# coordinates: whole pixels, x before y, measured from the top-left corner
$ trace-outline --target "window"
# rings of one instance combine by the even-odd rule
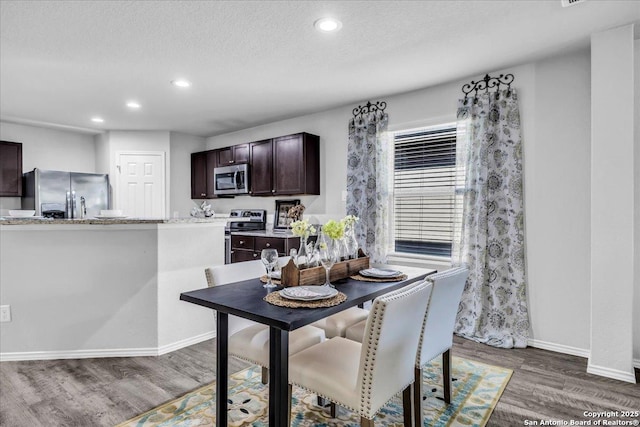
[[[393,239],[395,252],[446,257],[451,257],[451,252],[455,202],[456,123],[449,123],[441,125],[393,133],[394,143],[394,161],[393,190],[394,216]]]

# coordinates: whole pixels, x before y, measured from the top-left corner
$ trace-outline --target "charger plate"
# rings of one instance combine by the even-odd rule
[[[379,278],[369,277],[363,276],[359,274],[357,274],[350,276],[352,279],[360,281],[371,282],[395,282],[405,280],[409,277],[405,274],[395,277],[385,278]]]
[[[279,292],[275,291],[270,293],[262,299],[269,303],[278,306],[290,308],[318,308],[331,307],[339,304],[347,300],[347,295],[339,291],[336,296],[327,299],[310,301],[290,300],[284,298],[280,296]]]

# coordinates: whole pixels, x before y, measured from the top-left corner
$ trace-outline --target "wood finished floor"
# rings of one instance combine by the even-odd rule
[[[155,357],[113,358],[46,361],[0,362],[0,426],[12,427],[33,426],[113,426],[214,380],[215,374],[215,340],[210,340],[163,356]],[[511,350],[497,349],[456,337],[453,354],[474,360],[513,369],[514,373],[487,426],[522,426],[525,420],[585,420],[584,411],[640,410],[640,385],[621,382],[585,373],[587,359],[532,348]],[[234,359],[230,364],[230,373],[248,366]],[[640,381],[640,371],[636,369],[636,378]]]

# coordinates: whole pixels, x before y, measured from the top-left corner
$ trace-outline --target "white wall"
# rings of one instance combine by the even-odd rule
[[[634,108],[635,112],[634,141],[634,199],[634,259],[634,283],[635,283],[633,304],[634,308],[633,320],[634,334],[634,351],[635,367],[640,366],[640,40],[635,40],[634,44],[635,78],[635,104]]]
[[[80,354],[84,351],[157,348],[157,276],[158,272],[157,243],[157,229],[155,225],[108,225],[104,226],[80,225],[51,225],[40,224],[29,226],[11,225],[0,228],[1,269],[0,274],[0,302],[11,306],[12,322],[0,323],[0,348],[3,353],[13,353],[9,357],[13,360],[39,358],[41,353],[55,359],[58,354]],[[34,268],[34,261],[38,263],[38,268]]]
[[[190,165],[191,159],[190,153],[204,151],[206,143],[205,138],[176,132],[170,132],[170,165],[171,177],[169,185],[170,189],[170,211],[167,212],[167,216],[176,216],[176,211],[178,217],[187,217],[194,204],[191,198],[191,183],[190,179],[191,173],[191,169]]]
[[[33,170],[34,168],[92,173],[96,171],[95,148],[93,141],[93,135],[83,133],[63,131],[40,127],[3,122],[0,122],[0,139],[7,141],[23,143],[23,173]],[[0,197],[0,215],[8,215],[7,209],[20,209],[20,198],[10,197]]]
[[[589,349],[590,259],[590,111],[590,53],[586,50],[559,57],[551,58],[535,63],[535,94],[533,114],[523,115],[522,120],[530,125],[531,132],[525,132],[524,145],[525,190],[527,241],[527,256],[530,308],[534,340],[557,344],[581,350]]]
[[[510,72],[515,75],[515,87],[519,94],[524,148],[525,192],[529,307],[532,327],[531,343],[541,347],[586,356],[590,348],[590,161],[590,52],[584,49],[508,69],[494,71],[491,75]],[[341,199],[346,180],[347,124],[353,105],[208,138],[207,148],[215,148],[303,131],[319,135],[321,139],[321,196],[302,198],[309,214],[343,215],[345,206]],[[388,102],[389,126],[394,130],[455,119],[455,112],[462,84],[482,76],[470,76],[466,79],[409,93],[390,96],[374,97],[370,101],[383,100]],[[214,209],[221,212],[234,208],[257,207],[273,210],[274,198],[238,197],[232,200],[213,200]]]
[[[591,145],[592,159],[591,182],[591,350],[587,372],[611,376],[635,383],[635,375],[633,369],[633,319],[634,255],[633,251],[634,191],[634,95],[633,24],[591,35],[592,72],[592,95],[591,102],[592,120]]]

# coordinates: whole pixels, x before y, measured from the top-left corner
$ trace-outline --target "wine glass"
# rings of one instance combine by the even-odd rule
[[[338,259],[338,255],[336,252],[336,242],[330,239],[322,238],[322,240],[318,246],[320,259],[321,263],[325,269],[326,273],[326,281],[324,285],[330,287],[334,287],[330,282],[330,270],[337,261]]]
[[[267,270],[267,275],[268,279],[266,284],[263,285],[264,288],[272,288],[278,286],[272,283],[271,276],[273,268],[277,265],[278,261],[278,253],[276,249],[263,249],[261,252],[261,259]]]

